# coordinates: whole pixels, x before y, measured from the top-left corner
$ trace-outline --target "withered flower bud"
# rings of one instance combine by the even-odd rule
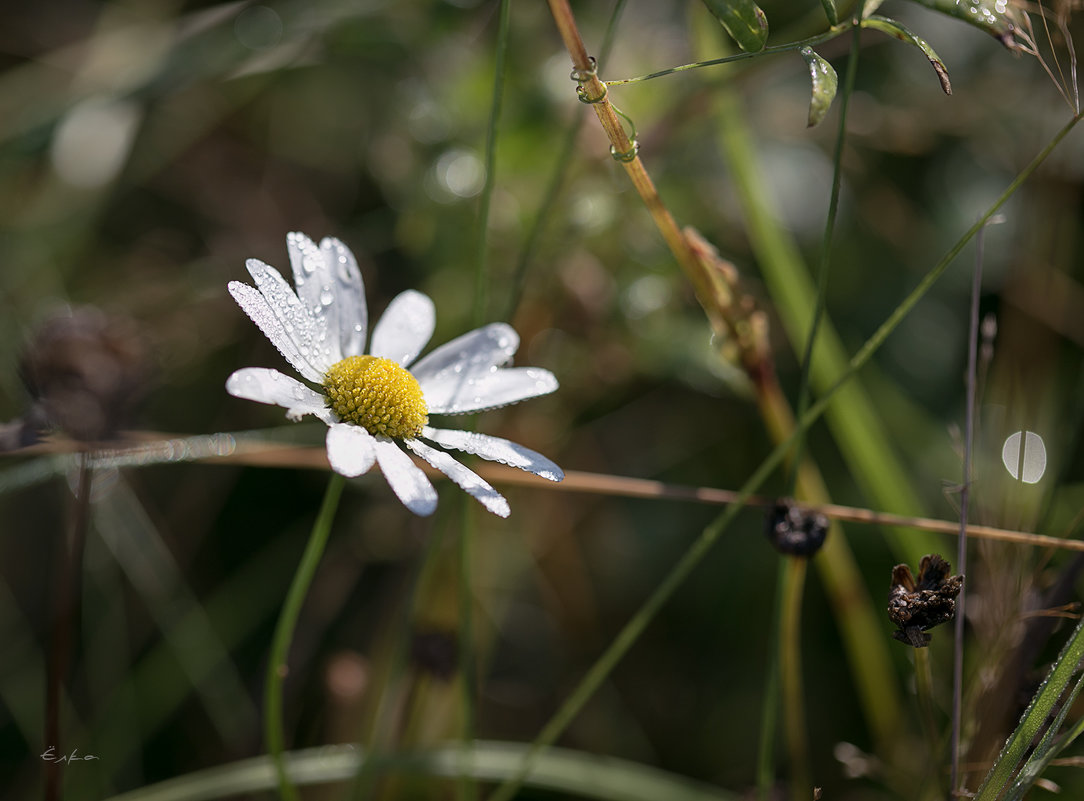
[[[456,672],[458,653],[458,645],[455,633],[444,629],[417,630],[413,634],[410,647],[410,660],[413,667],[422,673],[426,673],[445,681],[449,680]]]
[[[951,575],[951,567],[939,554],[933,554],[922,557],[917,582],[914,578],[908,565],[900,564],[893,568],[888,604],[889,617],[899,630],[893,632],[893,638],[917,648],[926,647],[932,637],[924,632],[953,618],[955,613],[955,600],[961,591],[964,579],[962,575]]]
[[[35,404],[24,420],[36,428],[57,428],[79,441],[99,441],[113,438],[139,399],[147,375],[145,352],[133,325],[129,321],[108,316],[93,307],[78,307],[52,316],[43,323],[27,346],[20,362],[20,372]]]
[[[789,501],[780,501],[768,510],[765,523],[765,534],[776,549],[782,553],[800,556],[813,556],[822,546],[828,533],[829,523],[826,517],[819,513],[802,510]]]

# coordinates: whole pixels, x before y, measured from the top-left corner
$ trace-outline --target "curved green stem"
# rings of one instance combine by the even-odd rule
[[[265,721],[265,743],[275,768],[280,797],[285,801],[299,801],[299,796],[287,773],[284,757],[283,704],[283,683],[288,672],[287,658],[295,627],[303,604],[328,540],[332,522],[345,482],[341,475],[332,473],[314,526],[290,587],[273,636],[265,683],[264,707]]]
[[[745,52],[720,58],[686,64],[633,78],[610,80],[604,82],[607,87],[636,83],[695,69],[746,60],[758,57],[796,51],[828,41],[837,37],[854,27],[853,21],[846,21],[823,33],[801,40],[785,44],[767,47],[759,51]]]

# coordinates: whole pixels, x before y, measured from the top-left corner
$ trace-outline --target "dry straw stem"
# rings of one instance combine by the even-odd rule
[[[229,452],[198,454],[176,459],[144,458],[164,449],[176,451],[185,438],[158,432],[130,432],[129,436],[139,443],[127,445],[99,443],[93,449],[72,440],[53,438],[44,443],[18,451],[23,456],[41,456],[93,452],[95,466],[150,464],[165,461],[190,461],[263,467],[329,470],[325,446],[288,446],[280,442],[241,441]],[[512,468],[488,464],[477,466],[477,473],[489,482],[552,491],[571,491],[612,496],[676,500],[724,506],[738,500],[739,492],[717,488],[670,484],[654,480],[578,471],[566,471],[564,482],[554,484]],[[959,534],[959,522],[881,512],[834,504],[806,504],[802,507],[838,521],[916,529],[955,536]],[[967,536],[1032,546],[1084,552],[1084,541],[970,524],[967,528]],[[753,495],[746,501],[746,505],[766,507],[776,504],[778,498]],[[429,469],[438,480],[444,476]]]

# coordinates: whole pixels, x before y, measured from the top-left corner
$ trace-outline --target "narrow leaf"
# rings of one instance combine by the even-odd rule
[[[826,16],[830,24],[834,26],[839,22],[838,13],[834,0],[821,0]]]
[[[1084,620],[1078,625],[1006,743],[979,790],[975,801],[993,801],[999,797],[1012,780],[1021,762],[1030,750],[1035,739],[1045,732],[1064,694],[1084,655]],[[1061,725],[1059,720],[1053,725]]]
[[[838,83],[837,74],[831,65],[810,47],[802,47],[800,52],[810,71],[812,83],[812,90],[808,118],[808,127],[812,127],[821,122],[827,113],[835,97]]]
[[[1000,41],[1005,47],[1015,50],[1019,47],[1014,37],[1014,32],[1018,26],[1015,6],[1011,3],[992,0],[912,0],[922,5],[947,15],[960,19],[985,31]]]
[[[894,20],[876,15],[863,20],[861,24],[863,28],[872,28],[878,30],[902,41],[910,43],[922,50],[934,68],[945,94],[951,95],[952,91],[947,69],[944,63],[928,43]]]
[[[743,51],[755,52],[762,50],[765,46],[768,34],[768,24],[765,13],[752,0],[703,0],[706,7],[718,20]]]

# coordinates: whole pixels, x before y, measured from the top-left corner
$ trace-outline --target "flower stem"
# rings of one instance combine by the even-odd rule
[[[458,777],[455,797],[460,801],[474,801],[478,798],[477,785],[469,771],[469,765],[473,758],[473,749],[475,734],[475,678],[473,619],[473,588],[471,563],[475,530],[474,510],[468,499],[463,498],[462,530],[460,534],[458,551],[459,571],[459,619],[458,667],[461,687],[462,717],[461,735],[462,741],[461,757],[463,768]]]
[[[916,692],[922,724],[929,742],[929,747],[932,754],[937,748],[938,737],[935,716],[935,706],[933,700],[932,673],[928,648],[913,648]]]
[[[61,735],[61,710],[63,690],[70,666],[73,634],[73,621],[78,621],[80,601],[82,593],[82,564],[90,513],[90,495],[92,475],[89,455],[85,451],[79,455],[78,479],[71,539],[66,541],[62,538],[59,544],[56,565],[56,600],[52,634],[46,695],[45,744],[62,754]],[[44,798],[48,801],[58,801],[62,796],[63,773],[55,763],[46,762]]]
[[[801,557],[788,557],[782,593],[781,615],[779,628],[780,644],[780,672],[785,735],[790,765],[791,798],[796,801],[808,798],[812,795],[812,784],[810,778],[808,745],[806,739],[806,719],[802,683],[801,660],[801,618],[802,600],[808,563],[808,559]]]
[[[332,473],[316,520],[289,590],[273,636],[265,683],[264,709],[265,717],[265,743],[275,768],[280,796],[284,801],[299,801],[299,796],[287,773],[284,759],[283,706],[283,683],[288,672],[287,658],[295,627],[303,604],[326,545],[345,481],[341,475]]]

